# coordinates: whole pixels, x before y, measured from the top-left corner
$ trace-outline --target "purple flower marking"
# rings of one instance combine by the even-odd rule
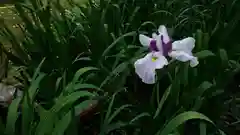
[[[163,51],[163,55],[166,56],[167,56],[170,51],[172,51],[172,43],[170,40],[168,43],[164,43],[163,38],[163,36],[161,36],[162,45]]]
[[[157,48],[157,41],[155,40],[151,40],[150,45],[150,50],[156,52],[160,50]]]

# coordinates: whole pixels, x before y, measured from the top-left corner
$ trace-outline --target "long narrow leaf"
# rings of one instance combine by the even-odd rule
[[[80,77],[85,73],[89,71],[98,70],[97,68],[93,67],[86,67],[79,69],[74,76],[73,81],[73,83],[76,83],[78,81],[79,77]]]
[[[126,37],[131,36],[135,36],[137,34],[134,30],[133,32],[130,32],[123,35],[119,37],[110,45],[109,46],[109,47],[105,49],[102,55],[102,57],[105,57],[112,48],[120,41]]]
[[[87,90],[99,90],[99,87],[96,86],[92,84],[86,84],[78,83],[80,84],[75,84],[74,86],[74,90],[84,89]]]
[[[62,109],[64,107],[66,106],[64,105],[70,104],[74,102],[83,97],[92,97],[95,95],[87,91],[77,91],[79,92],[74,92],[69,95],[65,97],[61,97],[61,98],[57,100],[56,104],[52,107],[50,111],[54,113],[56,113]]]
[[[22,133],[24,134],[28,134],[28,131],[29,133],[31,126],[32,128],[31,124],[33,119],[34,112],[33,111],[33,103],[32,105],[34,98],[34,97],[36,94],[40,84],[40,82],[43,78],[46,75],[44,74],[40,74],[36,79],[35,81],[34,79],[28,91],[25,92],[23,101],[22,110]]]
[[[57,122],[53,131],[52,135],[64,135],[65,130],[66,130],[69,125],[71,121],[72,117],[71,111],[70,111],[64,116],[63,117],[60,121],[57,121],[58,123]]]
[[[21,98],[17,98],[15,99],[14,99],[9,107],[8,111],[7,120],[6,129],[6,133],[9,135],[14,135],[15,133],[15,127],[17,119],[19,114],[18,112],[19,104],[21,100]]]
[[[113,113],[109,119],[108,120],[108,124],[111,123],[114,118],[123,110],[131,106],[132,105],[123,105],[120,107],[114,112]]]
[[[149,116],[147,117],[152,116],[148,113],[142,113],[133,118],[130,122],[130,124],[132,124],[138,120],[143,117],[145,117]]]
[[[113,104],[115,99],[115,97],[117,93],[113,93],[115,94],[113,95],[108,107],[108,109],[105,117],[104,124],[106,124],[109,118],[112,111]]]
[[[90,97],[95,95],[91,93],[86,91],[78,91],[80,92],[75,92],[69,95],[64,97],[62,96],[58,99],[56,100],[56,104],[47,112],[43,113],[40,117],[40,121],[38,125],[37,126],[36,131],[38,134],[36,135],[44,135],[50,133],[54,125],[54,119],[56,118],[56,114],[60,112],[59,111],[67,105],[69,105],[73,103],[82,97]]]
[[[214,125],[215,125],[209,118],[202,114],[197,112],[189,111],[187,112],[185,112],[180,114],[174,118],[165,126],[163,130],[158,132],[156,135],[167,135],[173,132],[176,128],[184,123],[189,120],[195,119],[204,120]]]
[[[153,118],[156,119],[157,116],[159,116],[159,114],[161,111],[163,106],[169,95],[171,90],[171,86],[169,86],[169,88],[165,91],[161,100],[159,104],[158,103],[158,107]]]

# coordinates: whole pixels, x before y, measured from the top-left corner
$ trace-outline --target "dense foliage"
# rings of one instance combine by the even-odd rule
[[[1,56],[9,58],[9,66],[1,67],[0,76],[10,68],[16,68],[16,74],[7,74],[13,76],[18,84],[18,89],[23,92],[23,96],[15,97],[7,110],[7,115],[3,116],[0,126],[1,133],[8,135],[58,135],[97,134],[101,135],[114,134],[146,135],[195,134],[233,134],[233,131],[225,126],[238,126],[239,111],[236,105],[239,93],[236,76],[239,71],[239,42],[238,37],[240,14],[240,1],[236,0],[223,1],[219,0],[212,1],[208,0],[87,0],[83,1],[37,0],[19,0],[14,3],[13,9],[19,16],[18,32],[11,29],[7,20],[1,19]],[[158,29],[159,25],[166,25],[173,40],[177,40],[187,37],[195,37],[196,45],[193,51],[194,55],[199,58],[199,65],[193,68],[189,67],[189,62],[171,61],[169,65],[157,71],[157,82],[153,85],[144,84],[135,73],[134,62],[146,54],[147,49],[141,46],[139,39],[139,34],[150,35]],[[221,118],[229,112],[234,120]],[[234,103],[234,111],[229,106]]]

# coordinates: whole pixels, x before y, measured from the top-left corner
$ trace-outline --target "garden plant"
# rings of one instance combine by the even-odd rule
[[[97,0],[12,0],[10,4],[1,6],[0,35],[0,100],[1,106],[0,129],[1,135],[131,135],[234,135],[240,134],[240,102],[239,73],[240,65],[239,61],[240,43],[238,35],[240,28],[240,0],[234,0]]]

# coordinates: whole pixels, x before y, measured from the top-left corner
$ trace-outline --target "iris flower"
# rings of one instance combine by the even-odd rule
[[[158,30],[158,34],[154,33],[152,34],[152,38],[146,36],[141,34],[139,36],[140,43],[144,46],[148,47],[150,51],[144,58],[139,59],[134,63],[135,71],[140,78],[141,78],[144,83],[149,84],[154,84],[156,81],[156,69],[160,69],[164,67],[166,65],[168,65],[168,61],[165,56],[169,56],[175,59],[184,62],[190,61],[190,66],[193,67],[199,64],[197,58],[192,55],[192,49],[194,48],[195,44],[195,39],[191,37],[185,38],[185,39],[173,42],[171,41],[166,28],[164,25],[161,25]]]

